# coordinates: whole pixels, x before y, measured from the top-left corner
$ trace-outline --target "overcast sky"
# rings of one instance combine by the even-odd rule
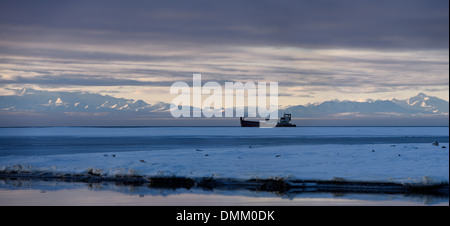
[[[21,87],[57,91],[85,91],[143,100],[149,103],[160,101],[169,102],[175,97],[169,94],[171,83],[178,81],[192,82],[192,73],[201,73],[204,81],[216,81],[222,84],[227,81],[279,82],[280,105],[296,105],[335,99],[352,100],[406,98],[422,92],[447,100],[449,95],[449,0],[291,0],[274,1],[258,0],[178,0],[156,1],[78,0],[70,1],[54,0],[15,0],[11,1],[0,1],[0,95],[9,95]]]

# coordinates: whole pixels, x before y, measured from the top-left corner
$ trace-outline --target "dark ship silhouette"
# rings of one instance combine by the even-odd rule
[[[288,114],[284,113],[283,115],[277,123],[275,127],[296,127],[296,125],[290,123],[291,119],[291,114]],[[260,121],[252,121],[244,120],[244,117],[240,117],[240,121],[241,127],[261,127],[261,125]]]

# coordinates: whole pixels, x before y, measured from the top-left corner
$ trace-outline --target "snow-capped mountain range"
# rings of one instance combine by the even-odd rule
[[[91,93],[71,92],[54,92],[22,88],[21,90],[16,90],[16,95],[6,96],[0,96],[0,111],[17,112],[107,112],[132,112],[145,113],[150,116],[153,113],[159,117],[164,116],[171,117],[169,110],[171,104],[161,102],[154,104],[149,104],[141,100],[137,100],[121,98],[117,98],[107,95],[103,95]],[[386,116],[438,115],[448,115],[449,111],[449,102],[435,97],[429,96],[423,93],[417,95],[405,100],[399,100],[395,99],[387,100],[368,100],[364,102],[348,101],[342,101],[336,100],[313,104],[292,106],[280,109],[280,114],[284,113],[292,113],[295,118],[339,117]]]
[[[50,92],[24,88],[17,91],[17,95],[9,96],[0,96],[0,110],[5,111],[46,112],[131,112],[144,112],[167,111],[170,105],[162,102],[152,105],[141,100],[137,100],[121,98],[117,98],[107,95],[103,95],[90,93],[72,92]]]
[[[282,110],[287,113],[291,113],[297,117],[349,117],[372,116],[400,116],[423,115],[448,115],[449,111],[449,102],[438,98],[429,96],[423,93],[419,93],[418,95],[405,100],[399,100],[395,99],[389,100],[368,100],[364,102],[350,101],[340,101],[336,100],[332,101],[327,101],[315,104],[292,106]]]

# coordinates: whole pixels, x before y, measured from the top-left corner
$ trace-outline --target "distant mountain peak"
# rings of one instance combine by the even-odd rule
[[[428,97],[428,95],[424,94],[426,93],[421,92],[417,94],[416,97]]]

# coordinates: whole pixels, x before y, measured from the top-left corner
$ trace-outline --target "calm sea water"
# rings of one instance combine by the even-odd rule
[[[327,144],[363,144],[420,143],[430,143],[434,141],[449,142],[449,127],[307,127],[285,128],[269,128],[213,127],[32,127],[30,128],[0,128],[0,156],[15,155],[36,155],[69,154],[103,152],[119,152],[158,149],[196,148],[209,147],[238,147],[251,145],[255,147],[268,146],[292,145]]]
[[[424,205],[429,206],[449,206],[449,201],[448,197],[424,195],[352,193],[298,192],[294,191],[282,194],[273,192],[254,191],[241,189],[225,190],[186,189],[182,188],[176,189],[152,188],[147,186],[126,185],[109,182],[92,183],[33,180],[18,180],[2,179],[0,183],[0,206],[12,206],[17,205],[36,206],[48,205],[52,206],[63,205],[80,205],[84,206],[93,205],[134,206],[138,205],[151,206],[366,206],[407,206],[411,205],[416,206]]]

